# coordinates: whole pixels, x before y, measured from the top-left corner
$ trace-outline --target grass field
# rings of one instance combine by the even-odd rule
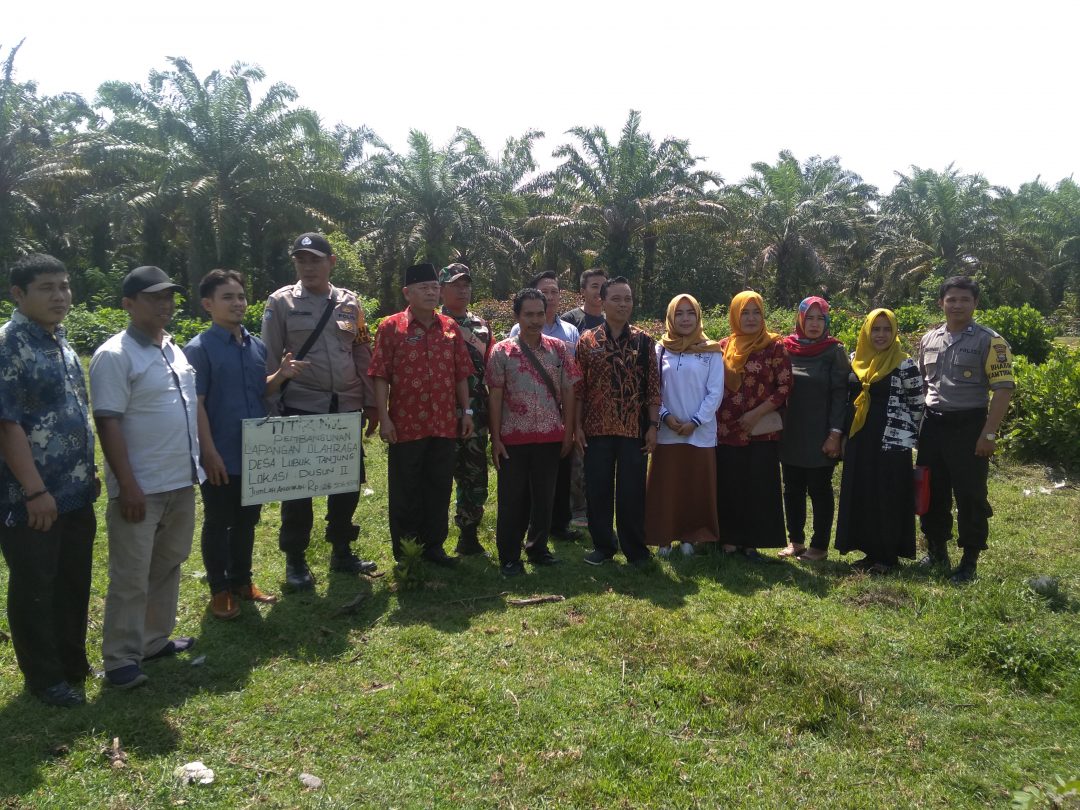
[[[595,569],[580,562],[585,545],[555,544],[564,564],[506,582],[493,561],[471,558],[453,572],[427,568],[422,582],[398,583],[393,574],[374,580],[327,574],[327,546],[318,539],[310,556],[319,584],[314,594],[291,596],[226,623],[209,618],[198,546],[184,568],[178,632],[200,637],[189,656],[148,664],[149,685],[128,694],[90,684],[88,706],[75,710],[48,709],[24,694],[10,643],[0,643],[0,806],[21,807],[852,807],[1005,807],[1016,788],[1080,775],[1080,554],[1080,493],[1073,487],[1055,490],[1039,468],[1004,467],[992,472],[993,536],[977,582],[961,590],[911,567],[885,580],[854,574],[837,559],[814,567],[783,562],[761,565],[709,555],[658,563],[646,572],[619,563]],[[369,480],[376,493],[361,500],[362,552],[390,571],[384,452],[370,444]],[[277,508],[267,507],[257,540],[256,581],[266,589],[279,589],[284,563],[276,548]],[[106,566],[103,523],[97,548],[90,631],[91,658],[98,659]],[[172,771],[197,759],[217,774],[212,785],[181,785]],[[1025,581],[1042,573],[1060,578],[1062,592],[1053,599],[1034,594]],[[545,594],[565,596],[565,601],[515,608],[507,598]],[[481,537],[493,549],[494,495]],[[298,778],[305,771],[324,780],[321,789],[307,790]],[[116,738],[127,759],[115,767],[107,754]]]

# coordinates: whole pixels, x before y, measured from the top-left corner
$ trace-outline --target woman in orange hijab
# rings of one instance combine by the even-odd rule
[[[717,500],[720,535],[725,553],[741,552],[754,561],[759,558],[757,548],[778,548],[786,545],[778,445],[783,426],[778,410],[785,405],[791,388],[792,367],[780,336],[766,329],[764,303],[758,292],[742,291],[733,298],[729,312],[731,335],[721,341],[725,368],[725,394],[717,415]]]

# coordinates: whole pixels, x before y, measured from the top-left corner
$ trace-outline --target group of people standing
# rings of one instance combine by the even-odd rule
[[[296,238],[291,253],[298,280],[274,292],[266,302],[260,339],[242,326],[248,304],[242,275],[215,269],[199,282],[200,301],[213,323],[181,350],[166,331],[180,288],[159,267],[137,267],[123,281],[122,298],[130,326],[101,345],[90,362],[89,397],[78,357],[65,340],[62,322],[73,303],[67,269],[52,256],[29,255],[11,267],[12,319],[0,329],[0,545],[9,569],[8,614],[15,651],[29,691],[51,706],[79,706],[90,668],[85,649],[98,476],[94,461],[95,425],[106,462],[109,581],[103,627],[104,679],[123,690],[146,683],[145,663],[191,649],[195,638],[174,636],[181,564],[190,553],[195,527],[195,487],[202,495],[201,549],[213,616],[224,621],[240,615],[242,602],[277,602],[252,581],[252,549],[261,507],[241,505],[242,420],[267,416],[360,412],[366,435],[377,433],[388,445],[389,530],[394,558],[401,560],[412,542],[423,560],[446,567],[459,561],[446,552],[451,494],[456,480],[457,555],[487,554],[478,534],[488,492],[488,455],[497,473],[496,553],[504,576],[523,575],[522,554],[535,567],[557,564],[548,538],[574,539],[584,518],[593,544],[584,562],[601,566],[621,551],[632,565],[707,545],[757,561],[761,547],[809,562],[826,558],[833,524],[833,468],[844,457],[835,547],[866,552],[859,566],[880,574],[915,552],[912,450],[930,471],[930,503],[922,519],[930,565],[947,565],[955,497],[963,558],[952,579],[970,580],[987,535],[986,467],[1013,388],[1010,351],[1002,337],[972,321],[979,288],[967,277],[946,280],[939,299],[947,322],[924,336],[916,359],[903,352],[893,312],[878,309],[868,315],[851,356],[829,332],[829,304],[816,296],[800,303],[795,332],[785,338],[767,330],[762,296],[746,290],[730,302],[730,336],[715,342],[703,333],[701,306],[689,293],[676,296],[667,307],[665,330],[658,340],[631,323],[634,301],[629,280],[590,269],[579,279],[583,305],[560,316],[557,274],[543,272],[513,298],[514,328],[503,341],[470,309],[472,274],[466,265],[415,265],[404,271],[405,310],[381,320],[373,345],[356,295],[329,283],[336,259],[325,235],[309,232]],[[307,555],[315,519],[310,498],[282,502],[279,546],[285,557],[285,590],[315,586]],[[357,492],[329,496],[325,529],[331,572],[376,575],[377,565],[355,555]],[[807,495],[814,513],[810,546],[804,540]]]
[[[649,471],[645,539],[666,556],[675,540],[688,555],[702,542],[718,543],[722,551],[759,561],[761,548],[782,548],[778,555],[812,563],[827,558],[835,515],[835,548],[841,553],[864,552],[852,567],[876,574],[889,573],[901,558],[915,558],[916,475],[929,484],[929,501],[919,509],[928,552],[920,564],[947,567],[954,498],[962,560],[949,576],[956,584],[974,579],[979,553],[986,548],[991,510],[987,497],[988,463],[1014,387],[1011,351],[1002,337],[973,321],[979,289],[969,277],[951,277],[941,284],[939,302],[946,322],[922,337],[916,357],[910,357],[901,344],[896,316],[889,309],[874,309],[864,320],[851,355],[830,332],[829,302],[813,295],[799,304],[794,333],[783,337],[766,329],[763,299],[746,290],[734,296],[729,311],[731,335],[715,343],[701,332],[701,308],[691,295],[676,296],[668,306],[665,332],[656,349],[661,381],[661,440]],[[838,509],[832,484],[835,465],[843,459]],[[814,509],[810,543],[806,544],[807,498]],[[913,468],[913,451],[918,447],[917,469]]]

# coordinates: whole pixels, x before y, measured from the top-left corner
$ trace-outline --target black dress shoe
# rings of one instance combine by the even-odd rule
[[[366,574],[374,571],[378,568],[377,563],[361,559],[350,551],[341,553],[332,553],[329,566],[331,571],[343,573],[349,573],[354,574],[361,573]]]
[[[553,555],[549,550],[545,549],[541,552],[527,554],[530,563],[535,566],[549,566],[558,564],[561,561]]]
[[[518,560],[504,563],[500,568],[502,575],[506,577],[516,577],[524,574],[525,570],[523,564]]]
[[[285,584],[287,589],[294,591],[310,590],[314,587],[315,581],[308,567],[304,558],[300,557],[291,560],[287,560],[285,572]]]
[[[455,553],[460,556],[488,556],[488,553],[481,544],[477,541],[466,543],[459,541],[455,549]]]
[[[61,681],[33,694],[46,705],[65,708],[70,708],[86,704],[85,697],[65,681]]]
[[[957,585],[967,583],[973,581],[976,577],[976,563],[962,562],[952,573],[950,577],[950,582]]]
[[[562,542],[579,542],[584,539],[584,535],[579,529],[572,527],[566,527],[566,528],[550,531],[550,536]]]
[[[447,555],[445,551],[442,547],[432,547],[424,550],[422,554],[423,559],[436,565],[444,567],[455,567],[459,563],[458,558]]]
[[[950,568],[950,561],[947,551],[943,554],[926,553],[918,562],[917,565],[925,569],[931,569],[937,567],[946,568]]]

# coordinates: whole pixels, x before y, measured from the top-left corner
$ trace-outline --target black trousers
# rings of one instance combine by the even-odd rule
[[[828,550],[835,508],[832,484],[833,466],[811,468],[782,464],[784,508],[789,542],[794,545],[805,545],[806,500],[808,495],[813,506],[813,518],[811,548],[823,550]]]
[[[570,498],[572,467],[572,452],[564,458],[559,459],[555,476],[550,526],[551,531],[558,532],[565,532],[569,529],[569,525],[572,517]]]
[[[542,554],[547,548],[548,535],[552,524],[552,503],[560,460],[561,443],[551,442],[505,446],[508,457],[501,459],[497,487],[498,506],[496,540],[500,563],[504,564],[519,560],[523,539],[527,556]]]
[[[287,555],[301,555],[309,548],[313,522],[312,498],[300,498],[281,502],[281,524],[279,532],[279,549]],[[357,539],[360,530],[351,522],[361,496],[358,491],[332,494],[327,496],[326,531],[326,541],[336,546],[348,545]],[[283,415],[314,415],[310,412],[286,408]],[[365,481],[362,441],[361,443],[361,482]],[[361,434],[365,422],[361,417]],[[331,413],[337,412],[332,403]]]
[[[79,684],[86,679],[90,669],[85,650],[92,565],[93,544],[96,532],[96,520],[92,505],[61,515],[46,533],[24,526],[9,527],[0,525],[0,546],[9,570],[7,602],[8,620],[17,661],[30,691],[39,691],[62,681]]]
[[[975,456],[975,447],[986,419],[986,410],[977,409],[937,415],[927,410],[921,429],[916,464],[930,467],[930,502],[928,512],[919,519],[922,531],[930,544],[947,544],[953,532],[952,503],[955,498],[957,515],[958,545],[964,549],[979,551],[986,549],[989,529],[989,519],[993,513],[989,503],[987,486],[989,459]]]
[[[213,485],[207,481],[200,485],[204,512],[201,536],[201,552],[211,593],[247,585],[252,581],[252,559],[256,525],[260,519],[261,505],[241,506],[241,476],[230,476],[226,485]]]
[[[457,439],[430,437],[407,442],[399,442],[388,446],[388,474],[389,524],[394,558],[401,559],[401,544],[404,539],[413,539],[426,549],[442,548],[448,533],[449,519],[448,515],[457,450]]]
[[[641,439],[616,436],[593,436],[588,438],[584,461],[589,531],[595,548],[613,556],[617,549],[612,527],[613,517],[617,528],[619,545],[629,562],[649,556],[644,540],[645,498],[648,455],[642,452]]]

